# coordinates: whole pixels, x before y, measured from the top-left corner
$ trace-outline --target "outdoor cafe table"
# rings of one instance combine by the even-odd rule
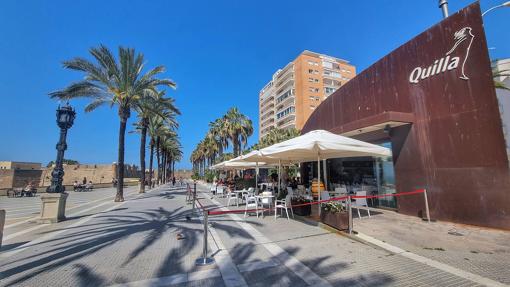
[[[273,195],[259,195],[255,196],[261,203],[263,199],[267,198],[269,202],[269,210],[272,206],[272,204],[275,196]],[[264,210],[262,213],[263,217],[264,215]],[[270,215],[270,211],[268,211],[269,216]]]
[[[236,200],[237,207],[239,207],[239,200],[240,198],[242,201],[243,196],[242,198],[243,193],[247,193],[247,190],[234,190],[233,192],[235,193],[237,198],[238,198],[238,200]]]

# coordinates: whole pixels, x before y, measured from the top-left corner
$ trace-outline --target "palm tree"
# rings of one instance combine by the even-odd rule
[[[142,98],[136,103],[135,108],[137,112],[139,120],[137,124],[141,134],[140,151],[140,164],[141,168],[140,179],[140,184],[141,182],[139,193],[145,193],[145,158],[146,138],[150,117],[159,117],[170,126],[176,128],[178,125],[174,115],[181,114],[174,104],[174,99],[170,98],[164,98],[166,92],[162,91],[155,94],[145,92]]]
[[[157,137],[161,134],[166,127],[165,127],[163,119],[160,117],[151,117],[149,118],[148,129],[148,133],[150,137],[149,145],[150,147],[149,173],[149,181],[152,186],[153,170],[153,163],[154,151],[156,147],[156,141]]]
[[[252,121],[248,117],[243,114],[241,114],[237,108],[233,106],[227,113],[224,117],[225,125],[229,138],[232,142],[234,155],[237,156],[241,155],[242,146],[246,146],[248,137],[253,134],[253,130]]]
[[[154,78],[165,71],[164,66],[159,66],[150,70],[146,73],[142,74],[144,67],[144,57],[142,53],[135,54],[135,49],[120,47],[117,60],[106,46],[101,45],[96,48],[91,48],[89,52],[94,58],[96,63],[79,57],[63,62],[64,68],[84,72],[86,76],[83,80],[73,83],[63,90],[50,93],[50,97],[66,100],[83,97],[91,98],[92,102],[86,106],[85,111],[89,112],[105,104],[118,105],[118,115],[120,119],[119,133],[117,174],[118,180],[115,202],[125,201],[123,197],[125,134],[127,121],[131,114],[131,110],[146,92],[157,94],[156,87],[161,86],[175,87],[175,83],[169,79],[160,79]]]
[[[209,124],[209,134],[214,138],[217,143],[218,149],[218,154],[220,158],[223,154],[224,150],[228,148],[228,142],[229,136],[228,131],[226,127],[226,122],[224,118],[219,118]]]
[[[177,136],[172,136],[170,137],[166,137],[163,142],[162,147],[164,155],[165,160],[164,167],[164,172],[163,172],[165,180],[168,178],[168,170],[172,176],[174,176],[173,172],[173,168],[175,161],[179,160],[182,156],[182,147],[179,140]]]

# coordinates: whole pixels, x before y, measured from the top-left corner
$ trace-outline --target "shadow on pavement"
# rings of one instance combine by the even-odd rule
[[[166,276],[179,273],[188,272],[184,267],[185,254],[189,253],[193,248],[200,247],[203,236],[203,227],[201,222],[197,217],[191,218],[192,211],[182,206],[171,211],[161,207],[145,210],[132,211],[127,207],[120,208],[106,212],[101,212],[101,215],[95,217],[92,222],[78,226],[55,229],[50,232],[65,230],[65,233],[53,239],[35,244],[31,247],[41,251],[35,254],[16,256],[11,261],[2,262],[0,269],[0,279],[8,286],[22,283],[41,274],[49,272],[55,272],[62,267],[73,266],[74,275],[78,277],[81,286],[99,286],[106,284],[105,279],[93,272],[91,268],[85,265],[81,259],[92,255],[106,248],[114,248],[116,244],[137,234],[143,234],[143,239],[132,251],[123,251],[128,253],[120,267],[128,265],[141,254],[153,245],[163,236],[179,232],[186,238],[180,241],[178,247],[160,251],[168,253],[155,273],[159,276]],[[225,225],[217,224],[215,228],[224,230],[233,237],[237,236],[251,238],[243,229]],[[145,196],[160,199],[166,197],[156,192]],[[6,284],[4,279],[10,279]]]

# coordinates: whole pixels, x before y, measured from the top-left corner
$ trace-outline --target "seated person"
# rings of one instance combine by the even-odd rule
[[[93,189],[93,185],[92,181],[89,181],[88,184],[85,185],[85,188],[91,190]]]
[[[287,189],[285,188],[287,187],[282,186],[282,187],[278,192],[277,196],[277,200],[284,200],[286,197],[288,193]],[[278,189],[277,186],[276,189]]]
[[[34,189],[34,187],[32,183],[33,182],[29,182],[22,191],[22,196],[24,195],[29,196],[31,195]]]
[[[76,191],[81,188],[81,186],[76,180],[73,185],[73,190]]]

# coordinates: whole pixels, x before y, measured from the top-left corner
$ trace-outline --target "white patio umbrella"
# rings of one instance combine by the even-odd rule
[[[280,190],[281,184],[281,167],[282,163],[288,165],[293,163],[291,161],[283,160],[280,158],[275,158],[268,156],[263,155],[260,150],[253,150],[247,154],[239,157],[235,160],[238,162],[256,162],[257,166],[261,163],[265,163],[265,165],[269,167],[278,165],[278,190]],[[258,174],[256,174],[256,187],[258,187]],[[258,172],[258,167],[257,170]]]
[[[276,163],[274,162],[271,164],[264,161],[260,162],[245,161],[241,159],[245,156],[239,156],[235,158],[227,161],[225,161],[217,164],[210,167],[210,169],[217,170],[236,170],[251,169],[255,169],[256,175],[256,188],[258,185],[258,171],[260,167],[267,167],[267,168],[276,166]]]
[[[321,159],[370,156],[379,157],[391,156],[391,151],[387,148],[346,137],[342,136],[323,130],[314,130],[302,135],[260,150],[260,156],[292,162],[308,162],[317,160],[318,164],[318,195],[320,201],[320,177],[321,173],[320,168],[320,163]]]

